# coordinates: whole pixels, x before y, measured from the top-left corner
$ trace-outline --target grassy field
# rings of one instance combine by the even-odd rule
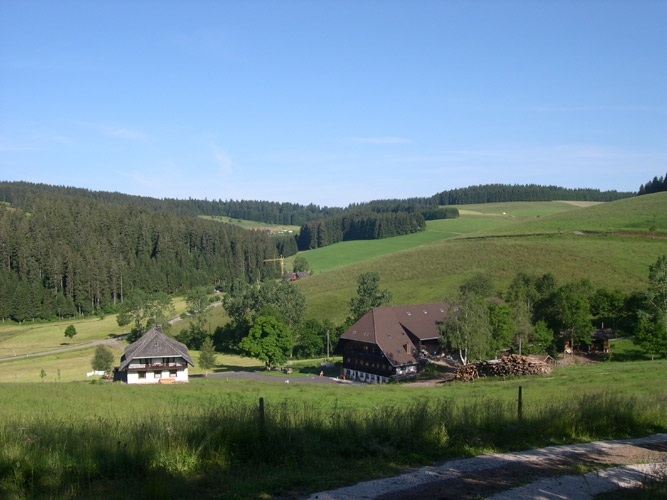
[[[223,216],[199,216],[204,219],[227,223],[229,224],[236,225],[245,229],[268,229],[275,233],[292,231],[294,233],[299,232],[300,226],[289,225],[271,224],[234,218]]]
[[[199,498],[257,498],[290,497],[394,473],[406,468],[452,457],[598,439],[628,437],[667,431],[667,394],[663,386],[666,361],[588,364],[556,369],[552,375],[421,387],[405,385],[362,386],[349,385],[327,386],[261,383],[203,378],[186,385],[141,387],[116,384],[65,383],[1,384],[5,403],[0,408],[0,496],[7,498],[112,498],[195,496]],[[519,384],[523,389],[523,419],[518,420],[516,398]],[[265,423],[259,419],[258,402],[261,396],[265,402]]]
[[[308,300],[308,316],[341,322],[346,316],[349,299],[355,294],[357,275],[370,270],[380,272],[383,287],[389,288],[393,295],[395,304],[439,301],[452,296],[463,281],[478,272],[492,276],[500,292],[519,271],[538,274],[553,273],[560,282],[588,278],[595,286],[632,291],[644,288],[647,282],[648,266],[667,251],[667,238],[659,237],[667,233],[667,192],[609,203],[576,205],[563,202],[472,205],[461,207],[462,217],[455,219],[429,222],[425,233],[371,242],[350,242],[303,253],[312,265],[315,275],[298,283]],[[649,236],[647,221],[656,227],[656,237]]]
[[[598,204],[583,209],[571,210],[563,213],[553,214],[542,217],[536,217],[532,220],[523,220],[521,225],[506,226],[489,231],[485,234],[495,235],[571,232],[577,231],[603,233],[625,233],[649,236],[649,229],[654,225],[656,236],[667,236],[667,192],[623,199],[609,203]]]
[[[29,354],[84,345],[96,340],[106,340],[129,332],[129,326],[119,327],[116,320],[116,315],[110,315],[103,318],[95,317],[80,318],[49,322],[33,322],[27,321],[20,325],[8,321],[0,325],[0,359],[14,357],[21,357]],[[184,299],[177,297],[172,300],[176,316],[184,313],[186,308]],[[64,331],[70,324],[75,326],[77,333],[71,340],[64,336]]]
[[[483,230],[492,231],[507,226],[514,227],[517,223],[533,219],[541,215],[560,213],[579,208],[575,205],[563,202],[528,202],[524,203],[505,203],[470,205],[465,205],[460,208],[461,217],[454,219],[428,221],[424,232],[381,240],[343,242],[338,244],[299,253],[307,259],[313,271],[317,273],[328,271],[377,257],[388,255],[446,239],[474,234]],[[286,259],[289,268],[294,258]]]
[[[667,392],[664,387],[666,360],[651,361],[627,339],[612,341],[612,361],[556,369],[548,376],[486,380],[429,387],[400,384],[379,386],[287,384],[196,378],[186,385],[143,387],[85,381],[95,347],[88,344],[125,333],[112,316],[55,322],[0,325],[0,357],[13,358],[0,363],[0,390],[4,396],[0,411],[0,498],[112,498],[189,496],[235,498],[287,497],[380,476],[449,457],[595,439],[627,437],[667,431]],[[667,226],[667,197],[655,195],[584,207],[563,203],[473,205],[463,208],[459,219],[430,222],[424,233],[371,242],[351,242],[304,253],[316,274],[297,283],[307,297],[308,317],[341,321],[356,287],[356,276],[368,270],[378,271],[397,304],[436,301],[449,298],[463,280],[480,272],[491,275],[498,290],[504,289],[517,272],[554,273],[561,282],[587,277],[598,287],[640,290],[646,286],[648,265],[667,252],[667,239],[648,234],[647,220],[656,226],[655,235],[662,236]],[[260,368],[256,360],[218,354],[216,370]],[[523,387],[524,417],[519,423],[516,413],[517,386]],[[210,317],[210,330],[227,321],[219,306]],[[266,424],[259,425],[257,406],[260,396],[266,401]],[[71,347],[81,349],[26,358],[25,354]],[[68,324],[74,324],[78,333],[71,342],[63,335]],[[173,335],[188,326],[188,317],[172,326]],[[175,303],[178,315],[186,308],[181,299]],[[122,343],[113,352],[120,359]]]
[[[614,228],[640,228],[654,216],[658,234],[667,226],[667,192],[603,204],[587,204],[583,207],[563,202],[484,204],[461,207],[461,218],[428,222],[426,232],[383,240],[347,242],[303,253],[315,271],[313,276],[298,283],[307,300],[307,317],[341,322],[347,316],[349,299],[355,294],[357,275],[372,270],[380,272],[382,286],[390,289],[397,304],[439,301],[451,297],[462,282],[477,273],[485,273],[493,278],[498,291],[502,291],[518,271],[539,274],[551,272],[562,282],[588,277],[596,287],[618,288],[627,292],[644,288],[647,282],[648,265],[667,252],[667,238],[613,236]],[[87,344],[96,340],[104,340],[126,332],[116,324],[115,315],[104,318],[88,318],[49,323],[0,324],[0,358],[20,358],[28,354]],[[72,352],[31,360],[20,359],[0,364],[0,380],[34,380],[43,368],[51,378],[60,370],[62,380],[78,380],[67,364],[82,364],[81,353]],[[210,317],[208,327],[211,332],[227,321],[224,309],[216,307]],[[74,324],[78,333],[71,342],[63,334],[68,324]],[[170,327],[173,335],[190,326],[187,318]],[[185,305],[181,298],[175,301],[177,315],[184,311]],[[89,362],[85,362],[78,375],[89,370]],[[597,234],[576,235],[575,231],[593,231]]]
[[[91,365],[95,349],[95,345],[71,351],[55,353],[41,356],[18,357],[14,360],[0,362],[0,384],[5,383],[60,382],[81,382],[100,377],[87,378],[87,373],[92,370]],[[208,372],[234,370],[263,369],[264,364],[255,359],[216,353],[216,368]],[[199,351],[189,350],[196,367],[189,367],[189,375],[200,375],[205,372],[198,366]],[[121,343],[121,347],[109,345],[116,359],[115,365],[119,365],[125,343]],[[40,375],[43,369],[46,374],[43,380]]]
[[[511,238],[450,239],[364,261],[325,273],[315,275],[298,283],[307,298],[309,317],[328,318],[335,322],[341,321],[347,315],[349,299],[355,295],[357,275],[367,271],[377,271],[381,276],[381,286],[392,291],[394,304],[414,303],[440,301],[453,296],[461,282],[480,272],[492,277],[498,290],[503,291],[518,271],[535,274],[553,273],[561,283],[582,278],[589,278],[594,286],[631,291],[646,288],[649,265],[667,252],[667,240],[647,238],[629,238],[601,236],[564,235]]]

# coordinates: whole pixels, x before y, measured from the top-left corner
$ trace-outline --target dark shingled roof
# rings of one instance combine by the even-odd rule
[[[194,364],[185,345],[163,334],[159,327],[154,326],[139,339],[125,348],[124,354],[121,359],[121,363],[119,370],[125,369],[133,359],[144,358],[169,357],[181,357],[188,363],[194,367]]]
[[[394,366],[408,364],[417,362],[418,356],[414,344],[410,338],[410,333],[421,341],[438,339],[440,335],[438,326],[447,315],[448,304],[443,302],[422,304],[373,308],[349,328],[339,339],[344,340],[351,340],[378,345],[386,357]]]

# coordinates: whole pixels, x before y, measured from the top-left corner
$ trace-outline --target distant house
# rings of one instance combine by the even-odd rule
[[[612,329],[608,328],[602,328],[594,331],[591,336],[591,343],[589,347],[589,352],[606,353],[610,352],[609,340],[615,337]]]
[[[188,364],[194,367],[193,363],[186,346],[162,333],[160,327],[154,326],[138,340],[126,347],[117,372],[119,379],[130,384],[144,384],[188,382]]]
[[[527,357],[530,362],[536,363],[540,363],[549,365],[553,365],[555,362],[554,357],[553,359],[550,355],[544,354],[531,354],[527,356]]]
[[[343,357],[341,375],[347,379],[373,383],[385,383],[391,379],[416,375],[420,358],[424,355],[433,355],[441,353],[439,325],[447,314],[448,304],[441,302],[437,303],[374,308],[355,323],[341,336],[333,352]]]
[[[305,278],[310,276],[310,273],[307,271],[300,271],[298,272],[286,273],[282,278],[290,282]]]

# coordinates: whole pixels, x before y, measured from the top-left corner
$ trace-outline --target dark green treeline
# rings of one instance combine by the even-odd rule
[[[176,215],[196,217],[201,215],[212,216],[223,216],[271,224],[294,225],[298,226],[308,221],[324,218],[343,212],[343,208],[322,207],[312,204],[305,206],[297,204],[247,200],[201,200],[191,199],[183,200],[166,198],[162,199],[129,195],[116,192],[92,191],[88,189],[23,182],[11,182],[1,181],[0,186],[0,202],[9,203],[13,206],[28,211],[32,210],[32,205],[44,195],[71,196],[122,205],[131,204],[152,212],[168,212]]]
[[[633,192],[603,191],[583,188],[573,189],[554,186],[525,185],[487,184],[444,191],[435,195],[433,199],[438,205],[453,205],[526,201],[553,201],[557,200],[570,201],[589,201],[606,202],[634,196]]]
[[[318,248],[343,241],[379,239],[408,234],[425,230],[425,221],[423,215],[419,212],[387,212],[383,213],[365,212],[334,216],[323,220],[305,223],[301,226],[297,240],[297,246],[300,251]]]
[[[224,285],[237,278],[249,282],[277,276],[274,267],[264,263],[264,259],[276,257],[276,242],[261,231],[249,231],[227,224],[150,210],[143,206],[106,203],[89,198],[42,193],[30,201],[30,211],[0,203],[0,319],[10,318],[16,321],[37,318],[45,319],[109,311],[122,300],[123,294],[134,288],[149,292],[158,291],[171,294],[201,285]]]

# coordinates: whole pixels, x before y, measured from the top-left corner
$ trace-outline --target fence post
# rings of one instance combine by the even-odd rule
[[[264,431],[265,423],[264,397],[260,397],[259,400],[259,409],[260,429],[262,431]]]
[[[520,421],[522,418],[522,386],[518,386],[518,420]]]

